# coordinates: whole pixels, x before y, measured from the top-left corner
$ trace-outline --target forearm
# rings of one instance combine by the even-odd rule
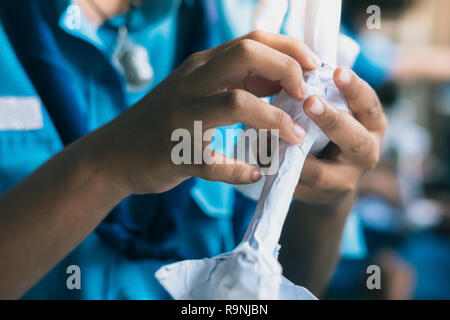
[[[23,294],[82,241],[102,220],[111,209],[121,200],[124,195],[110,187],[109,182],[96,167],[91,155],[94,148],[96,137],[91,135],[88,139],[84,139],[73,144],[45,164],[25,180],[0,197],[0,298],[18,298]]]
[[[333,273],[340,255],[340,244],[345,223],[354,201],[355,195],[352,193],[343,197],[339,202],[334,205],[314,205],[298,202],[293,203],[284,227],[281,239],[281,249],[279,259],[283,267],[285,275],[295,283],[306,287],[317,295],[320,295],[325,288]]]

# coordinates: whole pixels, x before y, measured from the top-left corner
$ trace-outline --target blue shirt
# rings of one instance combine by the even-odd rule
[[[89,129],[94,129],[111,120],[138,100],[167,76],[177,65],[177,47],[180,1],[152,1],[146,4],[132,20],[130,30],[131,39],[147,48],[155,75],[151,86],[140,92],[129,92],[125,90],[124,77],[112,67],[110,62],[118,31],[105,25],[96,30],[82,15],[80,24],[74,27],[72,16],[74,8],[69,1],[41,1],[41,6],[60,50],[65,58],[70,79],[70,83],[83,110],[87,115]],[[133,217],[126,221],[118,221],[130,230],[142,222],[152,228],[148,232],[148,240],[156,246],[167,248],[176,246],[187,258],[198,258],[215,255],[233,249],[251,215],[254,204],[245,198],[235,202],[237,196],[230,185],[196,179],[185,188],[180,188],[155,200],[153,196],[137,196],[130,199]],[[93,233],[33,289],[28,294],[25,298],[63,298],[108,299],[124,298],[145,299],[168,298],[153,277],[154,271],[167,261],[147,259],[138,261],[130,261],[121,252],[106,245],[97,233]],[[62,148],[63,144],[44,105],[39,104],[43,120],[41,129],[25,130],[6,129],[0,132],[1,146],[4,151],[0,159],[1,190],[5,191],[25,177]],[[6,96],[39,98],[19,63],[2,29],[1,35],[2,45],[6,52],[1,58],[9,68],[1,73],[2,83],[11,83],[10,87],[2,87],[1,95]],[[212,35],[214,46],[236,36],[228,27],[228,18],[219,7],[219,13]],[[78,264],[82,271],[83,290],[70,292],[65,285],[67,265]],[[249,203],[247,215],[232,214],[236,206]],[[162,207],[160,212],[155,207],[155,203]],[[111,23],[120,23],[119,17]],[[177,204],[183,202],[183,211]]]
[[[81,107],[86,115],[89,129],[94,129],[111,120],[138,100],[167,76],[179,62],[179,49],[181,16],[180,11],[181,1],[151,0],[132,17],[130,25],[130,36],[132,40],[146,47],[155,75],[150,86],[140,92],[130,92],[126,90],[124,77],[112,66],[111,59],[118,32],[109,26],[94,28],[84,16],[72,16],[77,10],[70,1],[36,0],[43,10],[59,49],[65,58],[71,86]],[[161,196],[135,196],[127,200],[133,216],[116,220],[109,231],[114,232],[115,228],[124,228],[128,231],[141,232],[142,224],[148,228],[141,237],[154,246],[165,252],[175,247],[187,258],[199,258],[216,255],[233,249],[242,236],[253,212],[255,204],[234,191],[231,186],[221,183],[195,179]],[[130,260],[119,250],[105,243],[109,235],[93,233],[76,249],[30,291],[25,298],[121,299],[157,299],[169,298],[153,277],[154,271],[167,262],[151,258],[134,261]],[[0,57],[2,66],[7,66],[0,73],[0,106],[5,97],[27,97],[37,99],[43,122],[30,130],[9,128],[0,131],[0,192],[4,192],[25,177],[62,148],[63,144],[53,122],[17,59],[4,33],[0,29],[0,42],[4,52]],[[251,31],[252,12],[257,0],[239,1],[218,1],[217,15],[211,23],[209,33],[209,45],[214,46]],[[68,290],[65,284],[67,267],[74,264],[80,266],[82,273],[82,290]],[[120,25],[122,17],[118,17],[110,23]],[[116,238],[118,243],[127,242]],[[18,108],[25,108],[23,102]]]

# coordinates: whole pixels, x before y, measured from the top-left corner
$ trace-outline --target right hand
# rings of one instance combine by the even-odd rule
[[[203,130],[240,123],[256,128],[269,129],[278,129],[281,138],[290,143],[297,144],[302,142],[305,132],[288,114],[258,98],[275,94],[283,88],[293,97],[300,99],[307,93],[301,69],[314,70],[319,64],[314,53],[299,40],[281,35],[255,31],[245,36],[233,40],[213,49],[193,54],[164,81],[139,102],[119,117],[95,133],[97,137],[94,149],[96,165],[110,180],[113,186],[127,194],[157,193],[167,191],[193,175],[207,180],[220,181],[235,184],[246,184],[258,181],[261,176],[260,168],[238,160],[230,164],[221,161],[211,164],[190,164],[175,165],[171,159],[171,150],[175,144],[171,140],[172,132],[179,128],[189,129],[193,138],[193,129],[194,121],[202,121]],[[224,155],[212,151],[213,158],[217,160],[224,159]],[[208,148],[207,143],[200,148]]]

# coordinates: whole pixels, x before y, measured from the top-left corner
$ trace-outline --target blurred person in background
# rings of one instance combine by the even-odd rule
[[[367,9],[374,4],[380,8],[382,19],[397,19],[416,4],[416,0],[395,0],[391,1],[385,0],[343,0],[343,27],[346,33],[356,39],[361,46],[361,53],[353,68],[362,75],[375,89],[388,82],[412,82],[423,81],[446,82],[450,81],[450,46],[417,45],[405,46],[399,45],[387,37],[379,30],[369,30],[367,23],[369,15]],[[415,26],[411,26],[412,31]]]
[[[448,204],[430,199],[425,184],[427,164],[431,162],[433,141],[430,130],[416,123],[415,107],[408,99],[398,99],[398,85],[417,83],[450,83],[450,46],[423,45],[407,46],[399,45],[378,30],[369,30],[366,23],[369,15],[368,8],[372,5],[379,5],[383,19],[398,19],[418,2],[407,0],[383,1],[344,0],[344,29],[361,44],[361,53],[354,67],[378,92],[387,111],[390,124],[385,139],[383,157],[377,169],[364,176],[359,185],[359,198],[354,208],[362,220],[368,253],[364,260],[342,259],[329,290],[329,297],[340,298],[354,298],[359,297],[379,299],[450,299],[450,279],[447,271],[450,267],[450,238],[446,224],[449,214]],[[366,287],[366,267],[372,264],[380,265],[382,272],[382,290],[369,292]],[[359,281],[352,281],[355,275],[359,275]],[[414,33],[414,24],[410,28]],[[426,108],[431,108],[431,102]]]

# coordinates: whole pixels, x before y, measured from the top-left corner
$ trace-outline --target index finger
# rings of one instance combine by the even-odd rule
[[[374,158],[378,153],[373,152],[379,148],[373,148],[378,144],[371,132],[353,117],[346,112],[336,108],[323,99],[317,96],[312,96],[305,101],[304,106],[304,111],[342,151],[346,155],[350,158],[364,162],[370,162],[370,166],[378,160]]]
[[[196,94],[209,95],[223,91],[232,86],[241,82],[250,75],[256,75],[267,80],[277,82],[293,97],[300,99],[306,94],[306,86],[302,74],[302,69],[300,65],[296,60],[285,54],[261,43],[253,40],[244,39],[233,46],[218,54],[198,69],[191,74],[192,80],[185,82],[187,92],[195,92]]]
[[[334,80],[338,88],[344,95],[350,109],[353,113],[354,117],[370,131],[382,133],[386,126],[386,118],[381,104],[376,93],[367,82],[358,77],[355,72],[345,67],[339,67],[334,74]]]
[[[295,38],[284,35],[259,30],[255,30],[245,35],[227,42],[215,48],[211,49],[208,53],[211,57],[231,47],[245,39],[253,40],[262,43],[293,58],[304,68],[308,70],[312,70],[318,67],[321,62],[319,57],[303,42]]]

